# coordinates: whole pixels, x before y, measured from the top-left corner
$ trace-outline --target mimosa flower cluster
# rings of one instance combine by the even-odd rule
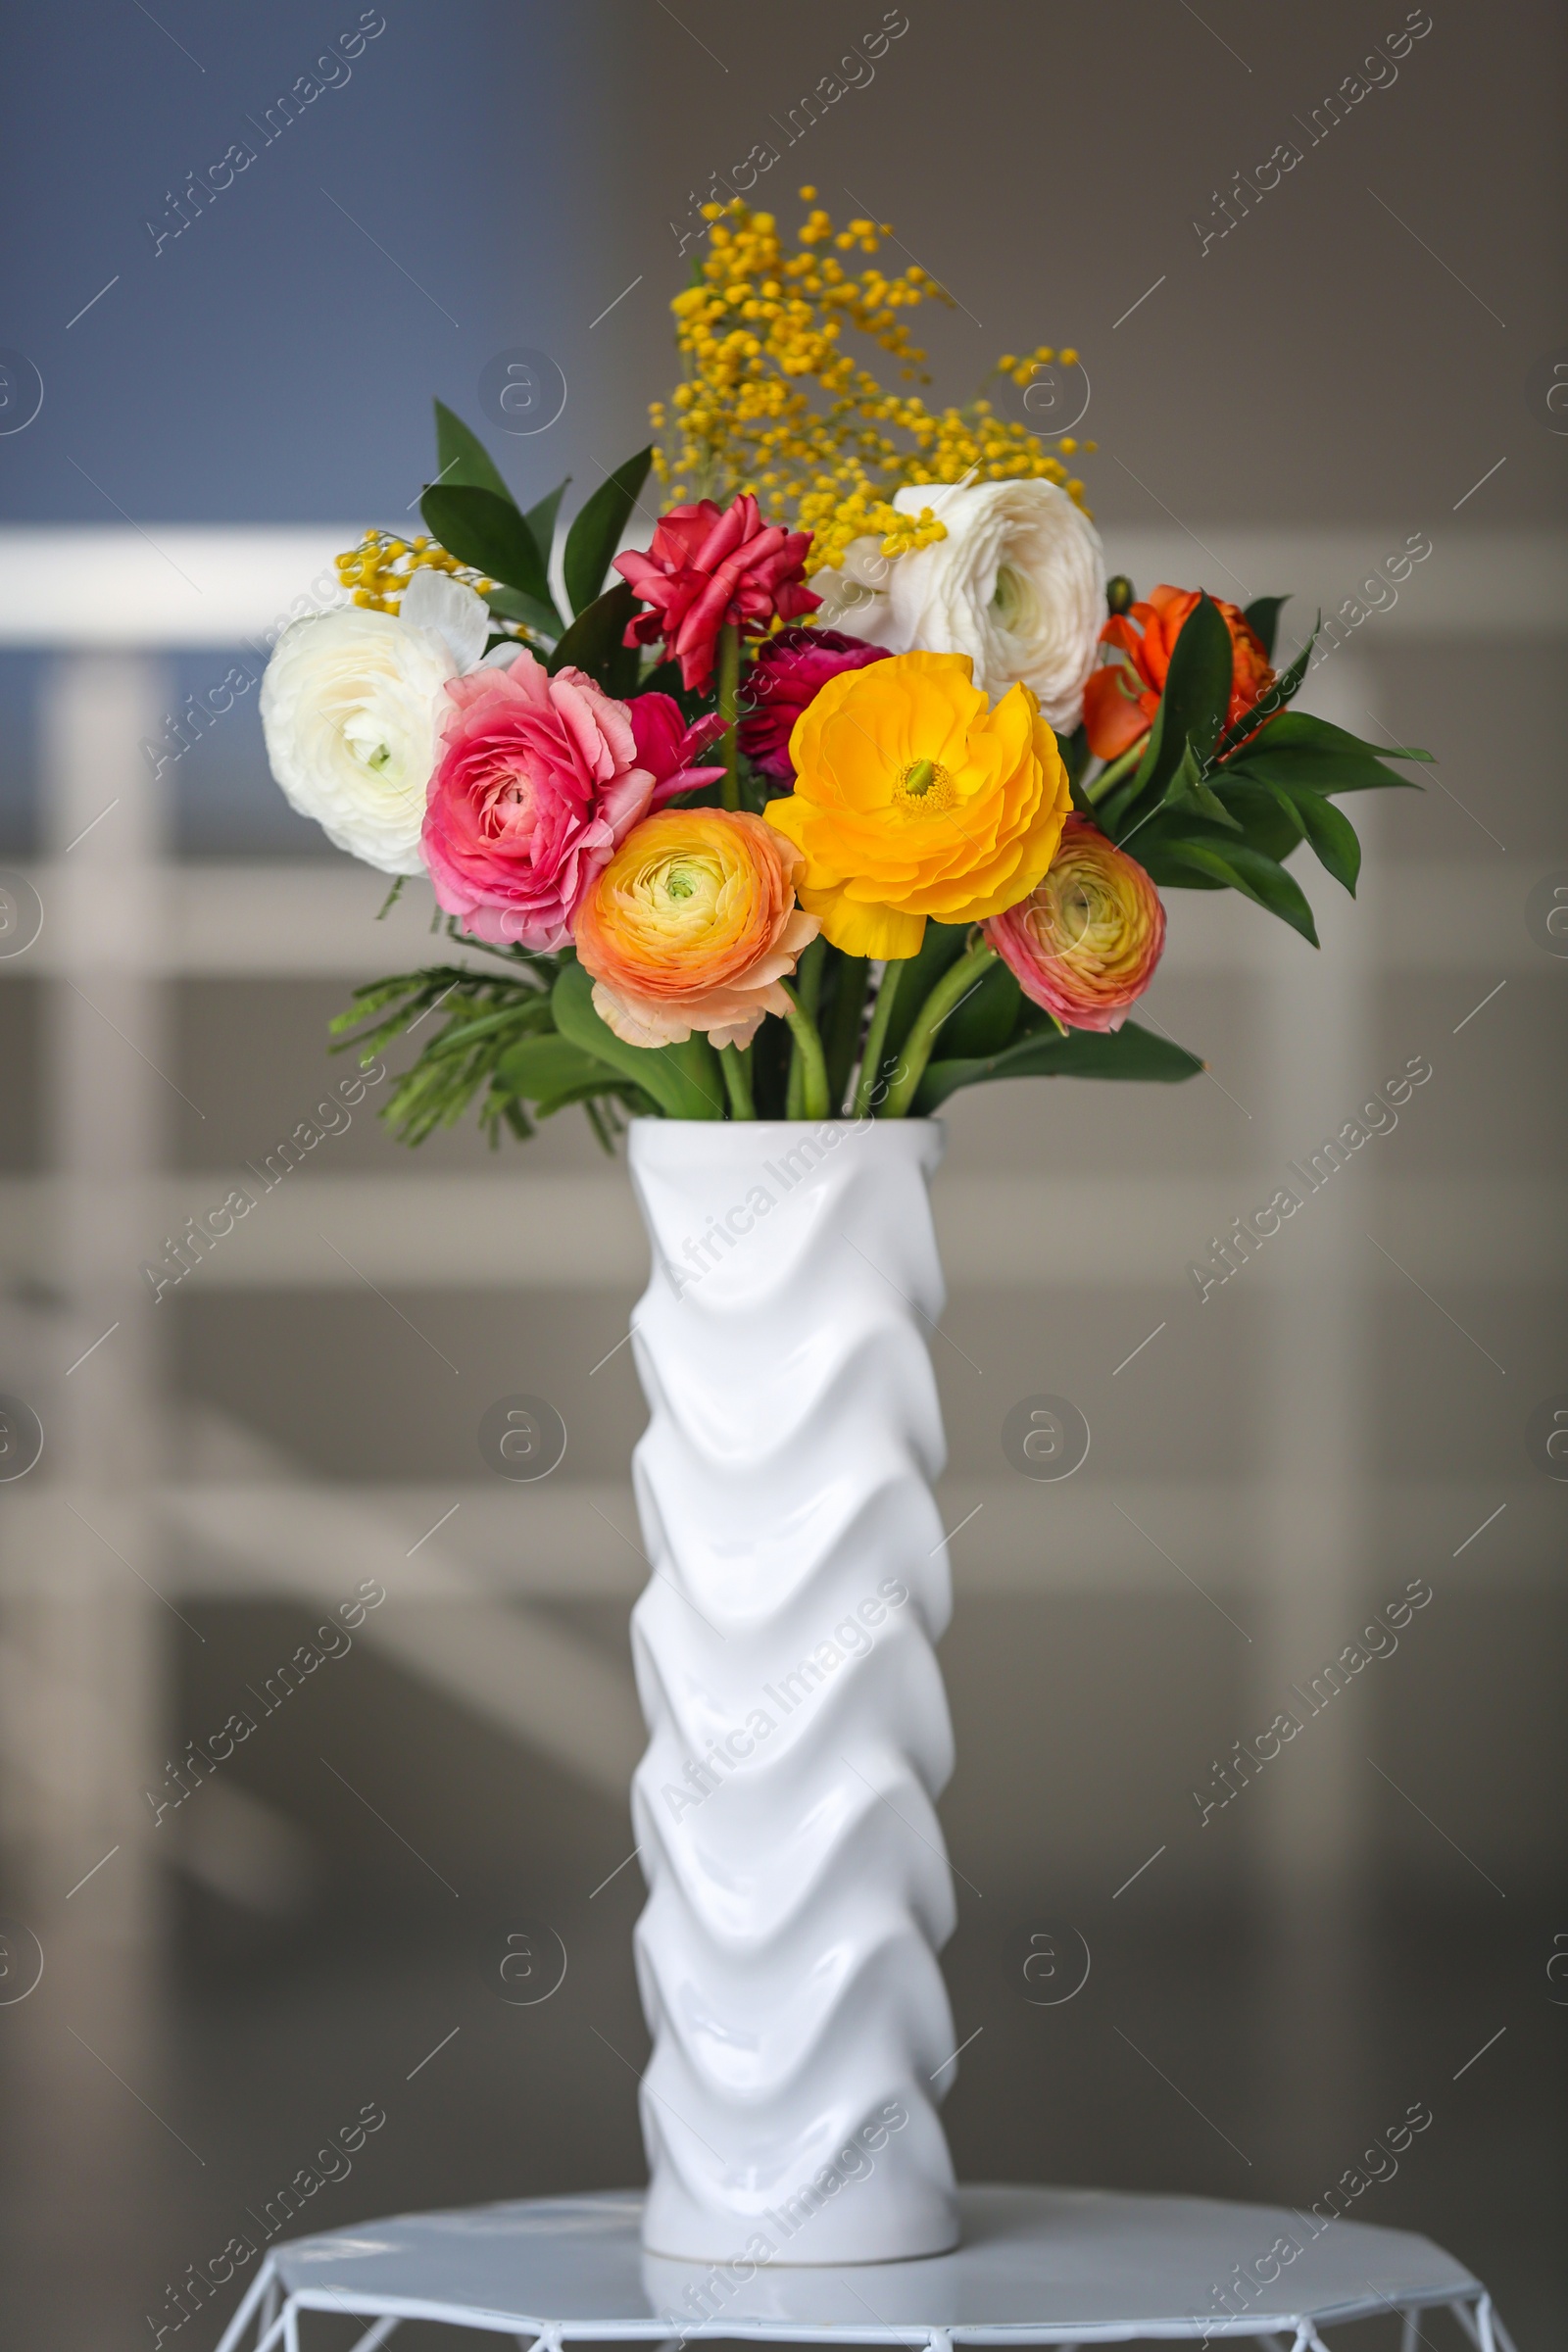
[[[524,511],[469,428],[437,404],[439,462],[417,538],[371,530],[339,565],[354,602],[288,629],[262,684],[261,712],[276,780],[337,846],[398,879],[423,874],[465,960],[368,985],[340,1024],[367,1054],[447,1007],[388,1105],[410,1141],[478,1105],[494,1136],[580,1101],[607,1143],[622,1113],[703,1119],[925,1114],[960,1086],[1015,1074],[1182,1079],[1199,1058],[1127,1018],[1154,977],[1167,934],[1159,885],[1238,889],[1316,943],[1310,907],[1283,861],[1303,841],[1348,889],[1357,878],[1356,837],[1330,795],[1399,781],[1375,748],[1290,710],[1311,649],[1275,670],[1279,597],[1241,610],[1199,589],[1107,580],[1101,540],[1059,457],[981,402],[942,413],[882,387],[845,342],[851,330],[915,373],[905,314],[939,289],[921,270],[848,270],[840,254],[875,256],[886,228],[811,212],[786,253],[771,216],[716,209],[700,279],[671,304],[688,374],[670,403],[671,448],[628,460],[560,530],[561,489]],[[652,467],[682,489],[635,546],[631,523]],[[1002,367],[1018,383],[1053,353],[1044,346]]]

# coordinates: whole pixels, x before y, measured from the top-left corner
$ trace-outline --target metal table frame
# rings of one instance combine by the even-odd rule
[[[1456,2263],[1457,2278],[1401,2291],[1369,2290],[1314,2303],[1310,2311],[1188,2318],[1081,2321],[985,2321],[966,2325],[872,2319],[865,2323],[783,2316],[744,2317],[737,2313],[691,2321],[670,2331],[675,2314],[564,2319],[517,2309],[504,2310],[367,2286],[361,2289],[298,2279],[299,2248],[396,2225],[369,2223],[270,2249],[223,2333],[216,2352],[304,2352],[300,2321],[305,2313],[356,2316],[368,2323],[351,2352],[378,2352],[406,2322],[428,2322],[463,2328],[500,2340],[517,2352],[562,2352],[573,2344],[648,2344],[668,2352],[705,2340],[851,2346],[901,2345],[918,2352],[953,2352],[956,2345],[1014,2346],[1053,2345],[1068,2352],[1109,2343],[1247,2341],[1272,2352],[1329,2352],[1319,2328],[1394,2313],[1402,2320],[1401,2352],[1422,2352],[1421,2315],[1446,2309],[1477,2352],[1518,2352],[1483,2284]]]

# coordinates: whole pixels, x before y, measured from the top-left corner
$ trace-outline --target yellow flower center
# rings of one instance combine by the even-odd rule
[[[646,844],[647,856],[621,872],[616,897],[620,929],[629,948],[637,941],[656,956],[705,937],[731,918],[731,905],[740,874],[729,869],[722,856],[704,846],[664,850],[656,837]]]
[[[1112,879],[1099,872],[1058,868],[1048,878],[1045,893],[1048,905],[1030,923],[1043,954],[1062,960],[1102,961],[1117,955],[1127,929],[1129,909],[1118,897]]]
[[[927,759],[914,760],[902,771],[895,785],[894,806],[906,814],[935,814],[950,808],[957,797],[956,782],[946,766]]]

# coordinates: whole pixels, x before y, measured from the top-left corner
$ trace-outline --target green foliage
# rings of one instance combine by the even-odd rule
[[[1352,826],[1325,796],[1304,787],[1277,788],[1276,798],[1299,827],[1325,868],[1353,897],[1360,867],[1360,844]]]
[[[1288,707],[1305,677],[1315,634],[1274,684],[1262,706],[1267,717],[1251,710],[1223,732],[1219,645],[1204,607],[1223,630],[1223,619],[1205,598],[1188,618],[1172,657],[1167,685],[1136,773],[1115,783],[1093,813],[1108,836],[1140,860],[1156,884],[1167,887],[1235,888],[1317,945],[1313,915],[1301,889],[1282,863],[1304,839],[1329,874],[1353,895],[1359,875],[1360,848],[1352,825],[1332,804],[1331,796],[1409,783],[1385,764],[1389,760],[1428,760],[1431,755],[1406,747],[1385,749]],[[1261,599],[1249,611],[1270,650],[1281,599]],[[1228,701],[1230,672],[1227,632],[1223,693]],[[1188,655],[1188,642],[1200,622],[1201,638]],[[1176,730],[1185,727],[1179,750],[1173,754]]]
[[[999,961],[981,976],[969,995],[959,1003],[938,1030],[936,1050],[947,1059],[988,1056],[1002,1050],[1022,1024],[1025,1003],[1018,982],[1005,964]]]
[[[1066,770],[1070,787],[1075,789],[1082,781],[1091,759],[1085,726],[1081,723],[1070,735],[1057,735],[1058,749]]]
[[[612,473],[586,501],[570,526],[564,551],[563,568],[568,602],[574,615],[583,612],[600,595],[622,533],[638,500],[651,466],[652,446],[645,448]]]
[[[434,402],[437,447],[437,483],[446,486],[465,486],[480,488],[509,504],[515,505],[512,492],[476,434],[451,410],[438,400]]]
[[[1028,1033],[1000,1051],[984,1056],[932,1060],[926,1070],[913,1105],[916,1115],[931,1113],[956,1091],[967,1086],[1007,1077],[1054,1076],[1178,1082],[1200,1073],[1204,1066],[1199,1057],[1129,1021],[1114,1034],[1070,1030],[1064,1037],[1052,1026]]]
[[[623,1071],[573,1046],[556,1032],[552,991],[561,958],[514,949],[491,951],[501,968],[493,972],[446,964],[379,980],[356,991],[351,1006],[331,1022],[336,1052],[355,1051],[362,1065],[436,1019],[412,1065],[397,1077],[380,1114],[403,1141],[412,1145],[460,1122],[472,1107],[494,1146],[504,1127],[524,1140],[533,1133],[533,1121],[581,1101],[603,1146],[612,1149],[621,1112],[642,1115],[659,1107]],[[462,940],[456,923],[448,921],[449,936]]]
[[[1290,600],[1288,596],[1268,596],[1256,599],[1245,609],[1245,618],[1257,636],[1269,661],[1273,661],[1280,612],[1284,604]]]
[[[1279,673],[1258,706],[1241,715],[1223,734],[1215,747],[1213,757],[1216,762],[1227,760],[1241,743],[1264,723],[1274,723],[1294,699],[1305,677],[1321,621],[1320,617],[1307,641],[1285,671]]]
[[[1191,835],[1165,845],[1161,855],[1163,867],[1178,884],[1192,874],[1233,888],[1281,918],[1315,947],[1319,945],[1310,906],[1297,882],[1274,858],[1246,845],[1219,837],[1209,840]]]
[[[1119,840],[1159,804],[1187,757],[1189,745],[1200,767],[1211,758],[1223,726],[1232,685],[1232,650],[1228,626],[1211,599],[1204,595],[1187,617],[1172,654],[1162,696],[1140,763],[1131,776],[1115,788],[1099,813],[1099,821],[1113,840]]]
[[[622,645],[625,629],[638,608],[638,601],[628,584],[621,580],[587,606],[558,639],[549,659],[552,670],[570,664],[585,671],[610,693],[622,698],[636,690],[638,670],[638,650]]]
[[[514,503],[480,487],[435,485],[425,491],[420,503],[422,516],[430,532],[449,552],[525,599],[531,610],[523,614],[550,635],[560,634],[563,624],[552,600],[544,559],[525,518]]]
[[[925,1002],[940,979],[963,952],[969,926],[945,924],[934,919],[928,919],[919,952],[903,964],[896,998],[886,1029],[879,1078],[885,1081],[897,1067],[901,1052]]]
[[[1272,755],[1284,752],[1339,755],[1342,759],[1378,760],[1400,760],[1432,763],[1433,754],[1414,747],[1376,746],[1319,717],[1298,711],[1287,711],[1270,721],[1265,734],[1255,739],[1260,746],[1265,745]],[[1382,783],[1409,781],[1386,774]]]
[[[574,958],[562,964],[551,995],[555,1025],[564,1037],[639,1088],[666,1116],[690,1120],[721,1118],[723,1114],[724,1087],[716,1056],[706,1037],[697,1032],[682,1046],[648,1049],[631,1047],[615,1036],[593,1007],[591,977]]]
[[[842,1105],[858,1053],[862,1017],[871,968],[868,959],[830,950],[825,960],[819,1022],[823,1038],[829,1098],[834,1113]]]
[[[524,518],[548,568],[560,505],[572,477],[566,476],[558,487],[526,512]]]

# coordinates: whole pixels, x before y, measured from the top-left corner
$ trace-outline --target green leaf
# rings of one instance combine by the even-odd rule
[[[1262,643],[1266,655],[1272,664],[1280,612],[1285,602],[1290,601],[1289,595],[1263,597],[1255,600],[1245,609],[1245,618]]]
[[[1305,836],[1325,869],[1354,897],[1361,859],[1360,842],[1348,818],[1319,793],[1305,788],[1289,793],[1279,792],[1298,819]]]
[[[895,1059],[932,989],[962,952],[970,926],[946,924],[932,917],[927,922],[920,949],[901,966],[897,993],[885,1034],[885,1060]]]
[[[1081,723],[1071,734],[1057,734],[1057,746],[1067,772],[1070,787],[1077,787],[1082,781],[1090,762],[1091,756],[1085,726]]]
[[[624,1044],[604,1022],[592,1004],[592,978],[578,962],[565,964],[554,986],[552,1003],[559,1033],[587,1054],[606,1063],[641,1088],[666,1116],[690,1120],[721,1118],[724,1091],[716,1058],[706,1038],[696,1033],[686,1046],[645,1050]]]
[[[1246,712],[1223,734],[1213,750],[1213,762],[1224,761],[1240,743],[1260,725],[1259,712],[1265,712],[1267,723],[1275,723],[1300,687],[1321,623],[1320,613],[1311,635],[1288,668],[1277,677],[1257,706]]]
[[[552,1097],[539,1099],[534,1105],[534,1115],[541,1121],[575,1103],[582,1103],[588,1110],[602,1146],[612,1152],[612,1137],[606,1133],[602,1120],[592,1117],[596,1107],[602,1109],[612,1102],[630,1110],[633,1116],[659,1116],[659,1107],[655,1102],[625,1080],[604,1070],[597,1079],[564,1089]]]
[[[652,459],[651,445],[624,463],[594,491],[575,517],[568,532],[564,553],[564,574],[568,601],[574,615],[583,612],[601,594],[611,562],[648,474]]]
[[[526,512],[525,519],[548,568],[549,559],[553,545],[557,516],[563,496],[572,477],[567,475],[558,487]]]
[[[527,522],[514,504],[481,487],[435,485],[425,491],[420,503],[423,517],[433,536],[461,562],[537,601],[546,610],[554,612],[544,562]]]
[[[1166,789],[1161,807],[1166,808],[1192,808],[1229,831],[1239,832],[1243,829],[1240,822],[1202,780],[1202,772],[1193,745],[1189,740],[1180,764]]]
[[[989,1055],[1001,1051],[1013,1036],[1025,1001],[1015,977],[1004,962],[992,965],[937,1031],[936,1048],[948,1059]]]
[[[1171,862],[1169,853],[1190,841],[1221,849],[1237,844],[1237,824],[1245,845],[1281,864],[1301,842],[1305,830],[1289,796],[1255,783],[1226,784],[1222,796],[1233,822],[1224,832],[1198,816],[1182,811],[1162,811],[1139,831],[1131,852],[1157,885],[1183,888],[1223,887],[1211,876],[1201,880],[1192,866]]]
[[[624,632],[639,604],[629,585],[622,580],[580,612],[559,639],[549,659],[552,671],[569,663],[583,670],[612,693],[623,696],[636,686],[637,649],[623,646]]]
[[[1419,789],[1413,778],[1398,775],[1370,756],[1316,750],[1306,745],[1277,751],[1272,747],[1272,728],[1217,774],[1225,777],[1331,794],[1397,787]]]
[[[1228,771],[1217,789],[1217,796],[1240,826],[1245,843],[1281,862],[1299,845],[1304,829],[1291,798],[1273,789],[1246,779],[1229,780]],[[1169,838],[1178,839],[1195,830],[1189,825],[1172,825]],[[1143,857],[1145,836],[1140,837],[1138,854]]]
[[[1128,786],[1116,789],[1102,808],[1102,819],[1113,840],[1119,839],[1126,820],[1142,806],[1145,811],[1156,803],[1186,758],[1189,745],[1200,765],[1208,762],[1223,726],[1232,687],[1232,651],[1229,630],[1215,604],[1204,594],[1188,616],[1173,651],[1164,687],[1144,757]]]
[[[954,1093],[966,1086],[1009,1077],[1054,1076],[1178,1082],[1202,1072],[1202,1060],[1180,1047],[1129,1021],[1116,1033],[1071,1030],[1063,1037],[1053,1028],[1043,1030],[987,1056],[946,1058],[929,1064],[914,1102],[915,1114],[929,1114]]]
[[[1164,860],[1235,889],[1281,918],[1315,947],[1319,946],[1310,906],[1296,881],[1276,860],[1242,844],[1201,842],[1190,839],[1165,845]]]
[[[1232,688],[1232,649],[1228,627],[1213,601],[1204,593],[1185,623],[1174,648],[1161,700],[1169,713],[1165,732],[1171,768],[1180,760],[1175,747],[1190,742],[1200,761],[1209,755],[1223,725]]]
[[[1138,857],[1152,880],[1163,889],[1182,888],[1219,890],[1230,886],[1214,875],[1201,875],[1194,868],[1178,860],[1176,854],[1183,842],[1192,839],[1208,842],[1221,842],[1224,836],[1205,833],[1195,835],[1190,830],[1151,844],[1151,832],[1140,834]]]
[[[1281,713],[1257,739],[1258,746],[1271,752],[1289,750],[1332,751],[1359,758],[1396,759],[1431,763],[1434,755],[1412,747],[1384,746],[1370,743],[1327,721],[1306,712],[1292,710]]]
[[[492,612],[522,623],[541,636],[552,639],[561,635],[564,624],[553,605],[544,605],[536,598],[514,589],[497,587],[491,591],[487,600]]]
[[[597,1085],[612,1088],[625,1082],[620,1071],[557,1032],[524,1040],[502,1055],[496,1066],[496,1082],[508,1092],[538,1103],[569,1089]]]
[[[514,507],[514,496],[484,447],[469,427],[438,399],[434,402],[438,463],[437,481],[441,486],[481,488]]]
[[[1114,842],[1120,837],[1124,821],[1141,796],[1149,779],[1162,763],[1166,716],[1163,700],[1157,707],[1138,765],[1102,799],[1096,799],[1093,808],[1094,818]]]

